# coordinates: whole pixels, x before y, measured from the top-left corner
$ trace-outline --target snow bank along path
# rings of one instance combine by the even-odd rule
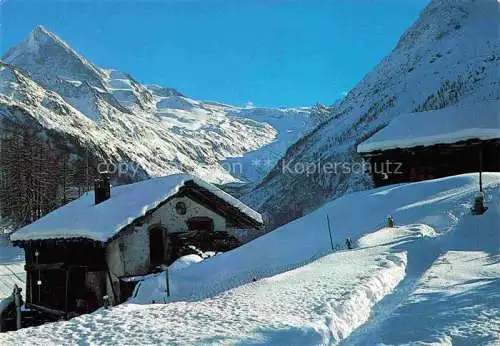
[[[57,323],[0,336],[7,344],[24,340],[38,344],[71,343],[90,344],[153,344],[158,343],[172,345],[261,343],[284,345],[330,344],[343,338],[368,318],[371,307],[394,288],[405,275],[406,256],[404,252],[390,253],[388,246],[338,252],[324,257],[304,267],[239,287],[204,300],[191,302],[179,301],[166,304],[139,305],[127,304],[74,319],[67,322]]]
[[[500,192],[497,188],[494,192],[494,199],[490,202],[488,212],[481,217],[465,215],[457,223],[452,231],[439,238],[436,245],[417,257],[408,257],[407,276],[398,287],[395,293],[381,301],[375,309],[368,323],[354,333],[346,341],[346,345],[400,344],[487,345],[500,345]]]

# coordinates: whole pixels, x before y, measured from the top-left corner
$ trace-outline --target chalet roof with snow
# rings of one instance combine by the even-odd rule
[[[93,191],[70,203],[50,213],[33,223],[11,234],[11,241],[18,242],[33,240],[83,238],[104,242],[108,241],[126,227],[145,216],[152,213],[170,199],[182,194],[199,199],[203,199],[208,204],[217,204],[217,208],[236,224],[250,228],[257,228],[263,225],[262,216],[235,198],[214,186],[188,174],[176,174],[168,176],[156,178],[133,184],[116,187],[111,190],[111,198],[95,206]]]
[[[414,113],[399,116],[392,120],[389,125],[358,146],[357,150],[360,154],[386,150],[410,148],[420,146],[430,146],[438,144],[449,144],[476,139],[483,140],[500,139],[500,100],[495,100],[464,106],[455,106],[433,111]]]

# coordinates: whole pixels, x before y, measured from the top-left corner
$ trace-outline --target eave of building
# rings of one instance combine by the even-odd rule
[[[385,149],[376,150],[368,152],[360,152],[359,154],[364,157],[368,158],[373,157],[384,155],[390,155],[395,153],[408,152],[413,152],[427,150],[440,150],[444,151],[453,148],[459,148],[476,146],[485,144],[496,143],[500,143],[500,138],[484,140],[476,138],[465,140],[452,143],[441,143],[430,145],[421,145],[409,147],[403,147],[401,148],[397,147]]]

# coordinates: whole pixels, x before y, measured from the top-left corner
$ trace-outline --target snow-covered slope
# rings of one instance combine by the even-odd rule
[[[483,345],[494,345],[499,343],[500,309],[496,303],[500,297],[498,289],[500,272],[498,257],[500,218],[500,174],[485,174],[485,193],[489,210],[482,216],[472,216],[469,210],[478,187],[478,175],[470,174],[417,183],[398,185],[354,193],[332,201],[309,215],[234,250],[171,272],[172,296],[165,305],[165,275],[154,275],[143,281],[131,303],[61,322],[0,335],[0,343],[8,345],[17,343],[54,344],[66,343],[87,344],[179,344],[183,345],[246,344],[296,345],[328,345],[341,343],[346,345],[447,344],[461,344],[465,341]],[[353,237],[357,246],[352,250],[342,250],[331,253],[326,216],[330,216],[334,243],[342,243],[347,236]],[[384,228],[387,213],[392,214],[396,222],[396,228]]]
[[[300,216],[320,206],[329,198],[341,196],[347,192],[367,188],[372,184],[365,174],[330,173],[320,169],[305,175],[301,170],[288,170],[287,167],[301,167],[320,162],[323,166],[327,163],[359,162],[360,158],[356,153],[356,146],[399,115],[438,109],[453,105],[467,105],[500,98],[500,50],[499,19],[500,3],[496,0],[433,0],[423,11],[417,21],[401,38],[394,50],[352,90],[341,100],[331,107],[332,119],[293,145],[281,161],[270,173],[259,187],[245,196],[244,200],[258,210],[265,210],[273,225],[280,225]],[[435,119],[428,126],[440,127],[440,119]]]
[[[212,182],[221,183],[236,181],[240,178],[257,179],[268,172],[252,173],[262,168],[245,164],[246,173],[222,164],[225,159],[237,157],[236,162],[253,160],[244,156],[256,150],[276,161],[294,141],[313,128],[314,122],[309,118],[310,109],[279,109],[257,108],[253,110],[193,100],[170,88],[142,85],[127,74],[114,70],[105,70],[94,65],[76,52],[54,34],[39,26],[20,44],[7,52],[0,66],[0,115],[11,117],[34,119],[44,127],[58,133],[91,149],[94,153],[111,161],[128,165],[124,175],[135,180],[180,171],[192,173]],[[228,171],[236,172],[233,177]]]

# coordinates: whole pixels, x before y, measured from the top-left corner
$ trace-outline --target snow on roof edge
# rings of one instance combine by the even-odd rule
[[[380,150],[401,149],[422,146],[430,146],[438,144],[449,144],[474,139],[483,140],[500,139],[500,100],[489,100],[484,102],[461,106],[452,106],[437,110],[404,114],[395,118],[385,127],[357,146],[357,152],[361,154]]]
[[[215,195],[234,207],[247,216],[257,222],[263,224],[263,220],[262,215],[245,204],[238,199],[229,194],[217,187],[198,178],[193,177],[192,181],[197,185],[207,190],[211,193]]]
[[[404,149],[422,146],[426,147],[439,144],[451,144],[474,139],[483,140],[500,139],[500,130],[469,129],[454,133],[448,137],[437,136],[417,137],[405,141],[393,140],[380,141],[376,143],[362,143],[358,145],[357,152],[360,153],[369,153],[380,150],[400,149]]]
[[[155,178],[132,184],[125,185],[112,189],[112,195],[110,199],[99,204],[100,208],[94,208],[93,199],[93,191],[68,204],[57,209],[38,220],[12,233],[10,239],[14,242],[21,242],[30,240],[67,239],[84,238],[101,242],[106,242],[136,220],[155,210],[168,199],[175,196],[186,183],[191,181],[196,185],[207,190],[262,226],[263,220],[261,215],[235,198],[215,186],[189,174],[175,174],[165,177]],[[125,215],[113,215],[113,211],[120,209],[122,200],[126,201],[129,194],[139,187],[144,184],[153,185],[159,185],[163,179],[172,180],[165,193],[161,193],[152,201],[147,201],[139,206],[129,203],[133,209]],[[118,207],[114,208],[109,202],[118,202]],[[112,221],[100,219],[100,217],[109,217]],[[98,226],[101,220],[103,227]]]

